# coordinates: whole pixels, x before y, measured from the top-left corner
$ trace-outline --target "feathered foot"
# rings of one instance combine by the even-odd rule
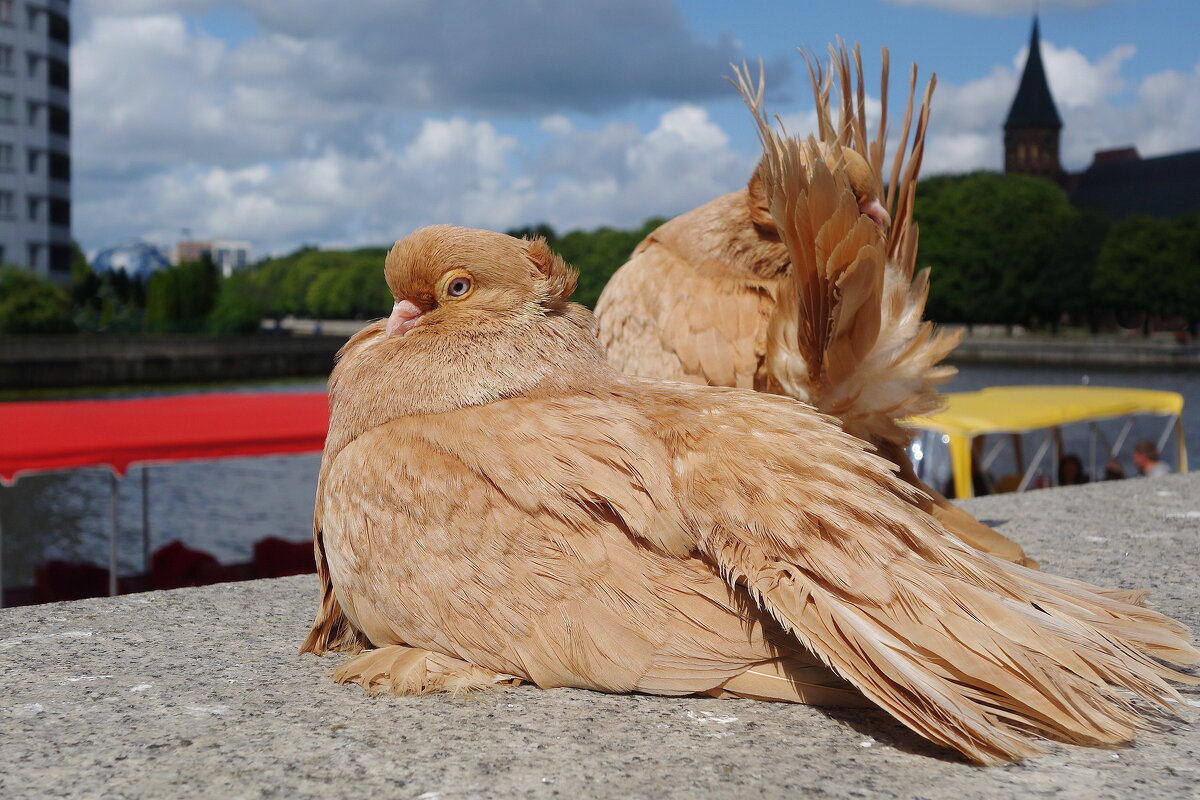
[[[375,695],[388,692],[398,696],[415,696],[440,692],[459,694],[505,686],[519,686],[520,678],[490,671],[456,658],[427,650],[400,645],[392,645],[367,651],[345,663],[333,673],[333,680],[339,684],[354,683],[361,685],[368,694]]]

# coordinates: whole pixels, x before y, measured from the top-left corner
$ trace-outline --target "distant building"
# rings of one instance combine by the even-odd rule
[[[200,260],[208,256],[220,270],[224,277],[229,277],[234,272],[251,264],[251,243],[242,241],[214,240],[216,241],[181,241],[177,243],[172,263],[176,264]]]
[[[242,241],[228,241],[222,240],[213,242],[212,256],[214,264],[220,269],[224,277],[229,277],[233,272],[244,268],[251,263],[251,243]]]
[[[148,282],[153,273],[170,266],[167,256],[158,248],[145,242],[135,241],[114,245],[103,249],[97,253],[92,262],[93,270],[98,273],[113,271],[123,271],[132,278],[139,278],[144,284]]]
[[[1035,16],[1026,64],[1004,127],[1005,172],[1033,175],[1050,179],[1063,186],[1076,206],[1096,209],[1117,220],[1135,213],[1163,217],[1200,212],[1200,150],[1196,150],[1143,159],[1134,147],[1127,146],[1096,152],[1091,165],[1083,172],[1071,174],[1062,169],[1060,158],[1061,121],[1047,81],[1040,51],[1039,24]]]
[[[211,241],[178,241],[170,262],[175,265],[187,262],[199,261],[207,255],[211,256],[213,244]]]
[[[1092,164],[1083,172],[1069,176],[1068,188],[1072,202],[1077,206],[1097,209],[1117,220],[1137,213],[1161,218],[1200,212],[1200,150],[1190,151],[1143,159],[1133,146],[1096,153]]]
[[[71,256],[71,195],[69,61],[70,24],[68,0],[0,0],[0,262],[14,264],[63,281],[69,276]]]
[[[1035,16],[1029,47],[1029,52],[1019,85],[1004,126],[1005,171],[1044,177],[1060,183],[1064,173],[1060,160],[1060,143],[1062,123],[1048,85],[1041,56],[1038,20]]]

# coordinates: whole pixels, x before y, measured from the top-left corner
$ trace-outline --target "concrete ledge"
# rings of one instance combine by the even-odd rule
[[[1200,788],[1200,690],[1188,688],[1180,721],[1161,731],[1147,731],[1133,747],[1115,751],[1054,746],[1047,756],[1003,768],[977,769],[914,736],[880,712],[830,712],[799,706],[744,701],[604,695],[576,690],[543,691],[528,687],[465,698],[370,699],[355,687],[335,687],[328,674],[341,659],[296,655],[314,608],[315,580],[301,577],[0,611],[0,797],[287,797],[401,797],[445,800],[496,797],[922,797],[1165,798],[1196,797]],[[1200,474],[981,498],[968,507],[1017,539],[1050,570],[1121,588],[1150,587],[1157,608],[1200,627]]]

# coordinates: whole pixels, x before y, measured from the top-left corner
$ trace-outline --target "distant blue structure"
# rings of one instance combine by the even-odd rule
[[[151,275],[156,271],[170,266],[168,259],[162,251],[153,245],[143,242],[136,241],[118,244],[102,249],[95,257],[92,263],[93,270],[98,273],[122,270],[131,278],[139,278],[143,284],[148,283]]]

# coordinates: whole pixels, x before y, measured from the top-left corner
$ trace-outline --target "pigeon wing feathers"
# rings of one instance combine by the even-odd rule
[[[546,686],[675,694],[699,692],[834,702],[845,690],[818,668],[815,694],[806,697],[802,678],[813,658],[788,660],[786,646],[772,645],[785,631],[866,696],[912,729],[983,764],[1033,755],[1038,735],[1077,743],[1106,744],[1129,740],[1142,719],[1120,690],[1161,703],[1177,697],[1165,681],[1181,677],[1146,654],[1186,663],[1197,659],[1179,624],[1080,583],[1041,575],[977,553],[957,543],[907,499],[915,490],[892,475],[891,466],[826,418],[785,397],[623,378],[610,387],[567,396],[526,397],[381,425],[344,448],[329,471],[324,512],[332,575],[346,614],[378,645],[399,641]],[[789,681],[771,679],[780,662]]]
[[[918,733],[987,764],[1036,753],[1031,733],[1077,743],[1104,744],[1130,740],[1140,718],[1119,690],[1160,703],[1178,698],[1165,680],[1186,678],[1148,658],[1148,654],[1190,664],[1200,658],[1176,621],[1125,603],[1084,583],[1044,576],[964,548],[905,499],[915,490],[892,476],[890,465],[825,419],[781,398],[722,394],[711,388],[693,410],[680,397],[674,419],[658,419],[659,435],[688,443],[674,456],[688,527],[698,535],[697,548],[715,560],[731,583],[745,586],[777,620],[863,693]]]
[[[338,556],[329,562],[340,599],[357,628],[378,647],[401,642],[548,687],[568,686],[618,692],[743,694],[831,705],[861,704],[860,695],[782,632],[777,623],[700,559],[676,557],[687,553],[677,508],[664,500],[672,490],[663,449],[634,456],[651,437],[643,420],[638,426],[595,398],[519,399],[420,418],[395,420],[363,434],[335,456],[324,487],[325,533]],[[642,534],[635,542],[626,530],[632,523]]]

